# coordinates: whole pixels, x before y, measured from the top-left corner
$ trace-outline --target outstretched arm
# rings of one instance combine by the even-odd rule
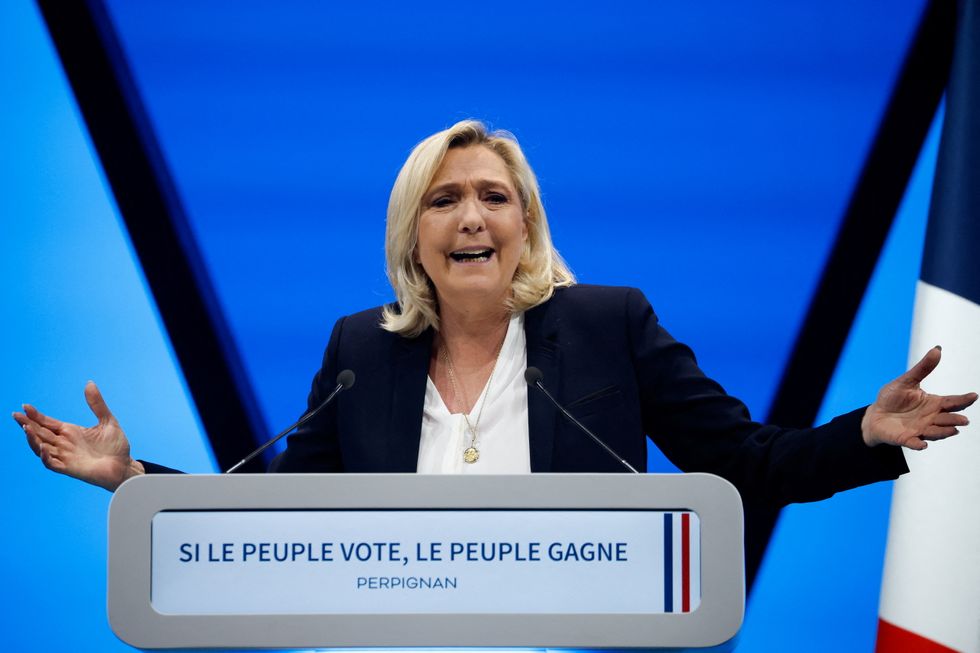
[[[862,420],[862,433],[865,443],[869,446],[888,444],[918,450],[926,449],[929,441],[945,439],[958,433],[958,427],[969,424],[968,417],[957,413],[973,404],[979,396],[974,392],[957,395],[934,395],[923,390],[919,384],[939,365],[941,357],[941,346],[932,349],[910,370],[881,389],[875,402],[868,407]]]
[[[113,491],[130,477],[146,473],[141,463],[132,459],[128,440],[118,422],[109,409],[95,383],[90,381],[86,384],[84,392],[87,403],[99,422],[95,426],[85,427],[61,421],[42,413],[28,403],[23,406],[24,412],[14,412],[12,416],[25,432],[29,446],[47,468],[55,471]]]

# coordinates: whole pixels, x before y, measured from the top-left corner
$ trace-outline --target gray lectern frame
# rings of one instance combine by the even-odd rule
[[[736,489],[724,479],[706,474],[638,475],[574,475],[540,474],[519,476],[341,475],[142,476],[129,480],[113,495],[109,519],[108,609],[110,625],[121,639],[138,648],[473,647],[602,648],[612,649],[701,648],[723,646],[736,636],[744,616],[744,574],[742,504]],[[381,510],[689,510],[698,514],[701,530],[701,601],[694,612],[669,614],[381,614],[170,615],[157,612],[151,604],[151,521],[162,511],[309,510]]]

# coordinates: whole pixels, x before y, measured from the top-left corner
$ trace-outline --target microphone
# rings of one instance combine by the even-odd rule
[[[564,416],[595,442],[601,446],[608,454],[616,460],[629,471],[635,474],[641,473],[573,416],[549,393],[542,384],[543,374],[537,367],[528,367],[525,372],[525,380],[529,385],[538,389],[553,403]]]
[[[354,385],[355,375],[351,369],[345,369],[340,372],[336,379],[337,385],[324,401],[320,403],[317,407],[305,414],[296,422],[228,469],[224,474],[231,474],[261,453],[290,432],[303,425],[311,419],[330,403],[341,391],[350,389]]]

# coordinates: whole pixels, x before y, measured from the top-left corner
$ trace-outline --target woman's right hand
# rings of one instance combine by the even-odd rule
[[[128,439],[108,407],[95,383],[89,380],[84,389],[87,404],[98,419],[98,424],[88,428],[61,421],[43,414],[31,405],[25,404],[23,413],[15,412],[12,416],[24,430],[30,447],[48,469],[58,472],[113,491],[128,478],[145,473],[142,464],[132,459]]]

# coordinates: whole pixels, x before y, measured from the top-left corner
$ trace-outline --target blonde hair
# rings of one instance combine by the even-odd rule
[[[505,162],[520,196],[528,230],[528,237],[512,282],[507,308],[516,314],[551,299],[555,288],[575,284],[574,276],[553,245],[536,177],[514,136],[504,130],[489,131],[482,121],[466,120],[426,138],[414,148],[396,178],[388,203],[385,246],[388,276],[399,304],[386,306],[383,311],[382,328],[409,337],[415,337],[428,328],[439,329],[438,307],[432,283],[415,257],[422,199],[449,149],[481,145],[496,153]]]

